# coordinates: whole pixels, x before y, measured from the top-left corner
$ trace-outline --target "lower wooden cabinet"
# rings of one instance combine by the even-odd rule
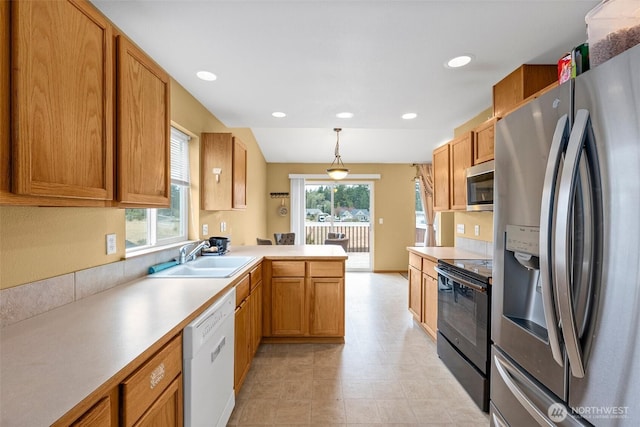
[[[250,309],[248,305],[248,301],[244,300],[239,307],[236,308],[235,317],[235,346],[234,369],[234,389],[238,394],[250,366]]]
[[[251,278],[252,283],[250,297],[249,296],[251,316],[250,322],[251,324],[251,355],[254,356],[260,344],[262,337],[262,327],[263,305],[263,299],[262,295],[263,291],[262,281],[261,276],[259,281],[254,285],[253,283],[254,279],[252,271]]]
[[[127,427],[134,426],[182,426],[183,422],[182,403],[182,336],[179,335],[167,344],[146,362],[135,372],[122,382],[121,387],[122,406],[121,411],[121,424]],[[161,421],[169,423],[164,425]]]
[[[342,340],[344,336],[344,261],[306,261],[302,260],[288,261],[274,261],[266,262],[264,305],[264,323],[263,332],[265,337],[300,339],[335,339]]]
[[[271,283],[272,289],[272,304],[271,311],[272,323],[271,335],[276,336],[304,336],[306,329],[305,284],[305,277],[277,277],[272,279]]]
[[[421,323],[429,335],[431,335],[435,340],[437,333],[437,320],[438,308],[437,304],[438,300],[438,280],[424,273],[422,275],[422,293],[423,297],[421,302],[423,315]]]
[[[437,264],[431,260],[410,252],[409,255],[409,310],[414,318],[427,333],[435,340],[437,335],[438,289],[437,274],[434,268]]]
[[[234,340],[235,351],[234,360],[234,389],[237,396],[249,370],[254,356],[262,338],[262,323],[263,301],[262,294],[263,290],[262,281],[262,263],[240,280],[236,287],[235,335]]]
[[[420,269],[410,265],[408,274],[409,284],[409,294],[408,296],[409,310],[417,321],[420,321],[422,317],[422,285],[421,278],[422,274]]]
[[[164,391],[135,425],[137,427],[174,427],[183,425],[183,404],[182,375],[179,375]]]
[[[70,425],[73,427],[111,427],[117,424],[117,416],[115,421],[112,416],[112,405],[110,396],[106,396],[79,418]]]
[[[309,327],[309,335],[314,336],[339,336],[344,330],[344,304],[340,304],[343,297],[343,278],[310,278],[308,282],[308,290],[310,294],[307,298],[310,304]]]

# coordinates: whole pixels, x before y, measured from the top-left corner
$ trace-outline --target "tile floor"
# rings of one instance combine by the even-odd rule
[[[345,344],[262,344],[254,359],[228,425],[233,426],[262,425],[325,425],[488,426],[488,416],[477,407],[438,358],[435,344],[412,320],[407,308],[407,281],[400,274],[346,273],[346,331]]]

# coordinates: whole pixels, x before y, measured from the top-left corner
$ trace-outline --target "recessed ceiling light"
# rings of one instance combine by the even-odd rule
[[[417,115],[416,113],[406,113],[402,115],[402,119],[409,120],[414,119],[418,116]]]
[[[338,118],[345,119],[351,118],[355,115],[353,113],[349,112],[343,112],[336,114],[337,119]]]
[[[206,71],[198,71],[196,74],[199,79],[206,81],[215,81],[217,78],[218,77],[214,74],[210,72]]]
[[[273,117],[278,118],[282,118],[286,117],[286,113],[282,112],[273,112],[272,115]]]
[[[463,55],[455,57],[449,60],[445,65],[449,68],[457,68],[462,67],[470,63],[474,56],[466,54],[468,55]]]

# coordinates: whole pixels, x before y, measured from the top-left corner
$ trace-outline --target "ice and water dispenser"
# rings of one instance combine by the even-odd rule
[[[539,254],[539,227],[507,225],[504,259],[504,279],[503,312],[506,317],[530,333],[543,341],[547,341],[547,334],[540,279]]]

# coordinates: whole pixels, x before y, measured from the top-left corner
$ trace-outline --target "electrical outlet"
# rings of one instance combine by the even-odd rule
[[[458,234],[464,234],[465,232],[465,225],[463,224],[457,224],[456,230]]]
[[[107,234],[106,237],[106,254],[109,255],[115,254],[117,251],[116,238],[116,234]]]
[[[225,223],[224,221],[220,223],[220,232],[225,232],[227,227],[226,226],[226,221]]]
[[[379,218],[379,224],[382,225],[383,223],[383,218]]]
[[[474,232],[475,236],[479,236],[480,232],[480,227],[479,225],[475,225],[474,228]]]
[[[209,235],[208,234],[208,224],[203,224],[202,227],[202,232],[203,236]]]

